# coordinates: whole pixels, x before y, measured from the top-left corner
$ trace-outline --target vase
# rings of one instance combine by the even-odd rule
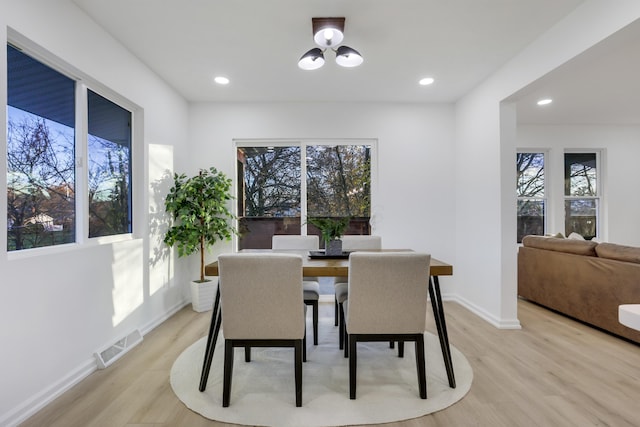
[[[335,256],[342,255],[342,241],[339,239],[334,239],[327,242],[326,243],[325,254],[328,256]]]

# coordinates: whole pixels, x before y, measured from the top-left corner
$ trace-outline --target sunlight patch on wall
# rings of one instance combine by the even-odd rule
[[[113,284],[112,294],[114,311],[112,319],[112,323],[114,327],[119,324],[141,306],[144,300],[143,253],[142,244],[142,240],[135,240],[130,242],[124,242],[113,246],[113,262],[112,266]]]
[[[164,200],[173,182],[172,176],[174,168],[173,164],[174,152],[174,147],[169,145],[149,144],[149,151],[149,264],[149,291],[151,296],[160,290],[169,286],[172,282],[173,273],[170,262],[170,250],[162,240],[169,225],[169,218],[165,213]]]

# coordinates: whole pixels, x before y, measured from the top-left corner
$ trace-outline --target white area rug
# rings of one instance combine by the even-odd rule
[[[174,363],[170,376],[171,386],[178,397],[189,408],[207,418],[224,422],[257,426],[299,427],[353,425],[382,423],[414,418],[446,408],[463,398],[471,386],[473,373],[468,361],[455,347],[451,348],[457,388],[449,388],[439,343],[437,336],[425,333],[425,343],[427,366],[427,400],[419,399],[414,347],[414,343],[405,343],[405,358],[397,358],[397,349],[390,349],[388,343],[359,343],[358,351],[357,400],[349,400],[348,362],[337,344],[337,327],[333,326],[333,318],[320,318],[319,346],[312,345],[312,337],[308,334],[307,351],[307,362],[303,364],[303,406],[296,409],[293,364],[293,349],[252,348],[252,362],[244,363],[244,349],[236,348],[230,406],[222,408],[222,390],[224,337],[220,333],[205,393],[198,390],[206,341],[203,337],[184,351]]]

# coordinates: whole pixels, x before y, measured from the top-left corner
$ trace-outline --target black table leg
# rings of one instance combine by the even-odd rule
[[[204,357],[200,383],[199,387],[199,391],[203,392],[206,388],[211,365],[218,336],[221,325],[220,294],[219,285],[218,285],[211,320]]]
[[[438,334],[446,370],[449,384],[452,389],[456,387],[453,367],[449,343],[443,306],[440,289],[438,276],[432,276],[429,280],[429,293],[431,301]]]

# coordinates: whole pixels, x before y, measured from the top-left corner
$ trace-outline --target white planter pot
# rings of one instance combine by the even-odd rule
[[[193,310],[197,312],[205,312],[213,309],[213,305],[217,288],[217,281],[210,280],[202,283],[192,281],[190,284],[191,288],[192,304]]]

